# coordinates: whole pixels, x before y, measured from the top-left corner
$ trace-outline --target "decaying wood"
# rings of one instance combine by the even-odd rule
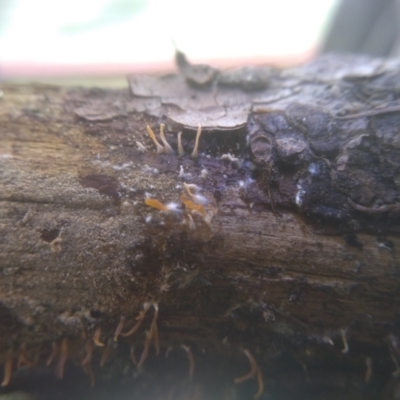
[[[72,89],[39,85],[22,86],[2,85],[0,104],[0,361],[7,367],[23,345],[25,358],[44,366],[53,349],[63,345],[63,355],[53,355],[61,378],[65,365],[78,365],[89,358],[86,350],[96,331],[108,350],[103,370],[97,366],[104,357],[104,347],[93,347],[94,374],[128,367],[132,377],[137,369],[130,357],[145,350],[149,360],[139,361],[151,374],[140,379],[154,379],[151,368],[169,370],[168,361],[188,381],[182,385],[157,382],[174,398],[207,396],[200,384],[215,376],[218,398],[234,398],[235,392],[261,396],[254,380],[234,386],[234,378],[247,373],[242,349],[248,349],[257,362],[257,375],[266,392],[278,395],[282,377],[297,376],[289,382],[295,388],[310,382],[322,382],[341,398],[344,393],[391,393],[391,375],[399,358],[399,306],[400,150],[398,84],[400,68],[398,61],[336,56],[326,56],[308,65],[283,71],[267,68],[250,68],[221,72],[184,64],[179,75],[129,77],[130,90]],[[160,123],[166,123],[166,139],[175,152],[158,154],[145,126],[149,125],[158,134]],[[191,157],[198,125],[202,125],[199,157]],[[158,397],[157,388],[153,390],[137,388],[138,396]],[[153,312],[145,312],[156,303],[160,314],[151,321]],[[193,360],[188,374],[187,355],[182,349],[190,349]],[[186,154],[178,156],[178,132]],[[158,208],[171,202],[176,204],[163,211]],[[201,188],[185,189],[185,182]],[[159,341],[161,349],[159,357],[154,356]],[[124,335],[137,324],[134,335]],[[342,375],[332,376],[339,367]]]

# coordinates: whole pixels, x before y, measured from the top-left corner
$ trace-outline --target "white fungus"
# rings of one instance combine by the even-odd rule
[[[201,172],[201,178],[204,179],[207,177],[208,173],[209,172],[205,169],[202,169]]]
[[[138,141],[136,141],[136,143],[138,150],[139,151],[143,153],[147,151],[146,147],[140,142]]]

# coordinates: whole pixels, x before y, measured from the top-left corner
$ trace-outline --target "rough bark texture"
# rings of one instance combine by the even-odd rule
[[[396,398],[397,385],[391,376],[400,354],[397,344],[399,325],[400,134],[400,109],[396,84],[400,76],[399,62],[334,55],[296,69],[282,71],[268,68],[221,72],[178,59],[180,74],[164,77],[130,76],[130,90],[72,89],[39,85],[1,87],[0,112],[0,362],[14,358],[14,375],[9,388],[26,388],[44,398],[88,396],[90,378],[80,376],[76,369],[85,357],[85,346],[101,326],[101,342],[108,343],[123,315],[126,319],[124,333],[134,325],[144,302],[157,302],[159,307],[158,328],[162,352],[156,357],[153,345],[139,374],[129,353],[134,348],[139,361],[154,311],[150,309],[135,335],[119,339],[103,368],[98,367],[104,349],[96,346],[92,362],[98,382],[93,390],[97,397],[110,396],[109,389],[122,398],[216,398],[225,399],[250,398],[258,391],[256,378],[235,386],[232,380],[250,370],[243,349],[249,349],[264,375],[265,389],[260,398],[321,398]],[[45,364],[53,343],[69,339],[66,382],[75,381],[74,389],[52,382]],[[148,123],[158,133],[159,123],[166,123],[166,137],[175,153],[159,155],[145,130]],[[145,204],[146,197],[177,205],[176,211],[161,211]],[[15,368],[25,345],[27,360],[37,360],[37,366],[27,371]],[[199,158],[191,157],[198,122],[203,125]],[[203,197],[190,200],[183,183],[197,184]],[[189,379],[188,346],[197,362],[193,377]],[[181,131],[185,156],[177,156],[177,131]],[[31,384],[32,377],[40,376],[47,385]],[[372,378],[366,378],[368,359],[372,361]]]

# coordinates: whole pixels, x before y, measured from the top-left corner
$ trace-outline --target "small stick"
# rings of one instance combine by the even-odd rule
[[[191,157],[196,158],[198,157],[198,153],[199,141],[200,136],[202,132],[202,129],[200,124],[199,123],[198,128],[195,141],[195,145],[193,151],[191,155]]]
[[[121,316],[120,321],[118,325],[114,334],[114,341],[116,342],[118,341],[118,337],[121,333],[125,322],[125,317],[123,316]]]
[[[173,149],[172,148],[167,141],[165,137],[164,131],[165,125],[165,124],[160,124],[160,136],[161,140],[165,147],[165,152],[171,154],[169,153],[173,153]]]
[[[400,107],[398,106],[389,106],[385,108],[381,108],[377,109],[377,108],[367,111],[353,114],[349,114],[344,116],[336,116],[337,119],[343,120],[347,120],[356,118],[360,118],[366,116],[372,116],[384,114],[397,112],[400,111]]]
[[[6,386],[10,383],[12,375],[13,358],[11,352],[8,356],[4,365],[4,378],[2,384],[1,382],[1,387],[5,387]]]
[[[101,327],[102,326],[98,325],[95,330],[94,334],[93,339],[94,344],[99,347],[103,347],[104,345],[104,343],[100,342],[101,328]]]
[[[396,213],[400,210],[400,203],[395,203],[393,204],[380,206],[375,208],[376,207],[369,207],[363,206],[354,202],[349,198],[347,198],[347,200],[350,206],[355,209],[362,212],[370,214],[379,214],[387,212],[391,212]]]
[[[164,148],[157,140],[153,131],[149,125],[147,125],[147,130],[148,134],[154,143],[157,149],[157,153],[162,153],[164,152]]]

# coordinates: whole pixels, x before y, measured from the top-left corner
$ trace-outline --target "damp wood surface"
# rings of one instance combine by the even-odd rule
[[[106,348],[123,316],[125,333],[135,325],[145,303],[158,304],[158,333],[161,351],[157,357],[153,341],[139,377],[129,349],[135,349],[138,363],[147,338],[155,339],[152,318],[155,311],[150,308],[136,334],[114,342],[112,356],[96,376],[126,373],[135,381],[150,382],[172,363],[188,381],[170,389],[172,398],[203,398],[207,392],[200,383],[211,381],[208,372],[215,368],[217,398],[234,399],[242,389],[247,397],[257,394],[257,372],[263,372],[265,389],[259,398],[278,395],[286,375],[295,389],[316,381],[322,391],[332,387],[338,398],[393,398],[396,384],[391,375],[400,359],[399,293],[400,199],[400,104],[395,84],[400,76],[400,62],[331,54],[293,70],[251,69],[224,72],[203,68],[198,79],[197,69],[188,64],[175,75],[130,77],[125,90],[68,88],[46,85],[0,85],[0,363],[14,359],[13,376],[18,381],[17,359],[23,351],[43,369],[53,344],[69,343],[68,366],[80,365],[87,355],[84,349],[98,331]],[[166,139],[174,151],[159,153],[146,130],[149,124],[160,143],[159,124],[165,124]],[[234,384],[234,380],[250,370],[244,349],[259,363],[248,383]],[[192,157],[198,124],[202,124],[198,157]],[[105,349],[95,345],[93,363],[101,364]],[[139,385],[140,398],[160,396]],[[373,360],[373,378],[366,379],[367,359]],[[178,155],[179,131],[185,155]],[[191,356],[199,361],[195,370],[191,363]]]

